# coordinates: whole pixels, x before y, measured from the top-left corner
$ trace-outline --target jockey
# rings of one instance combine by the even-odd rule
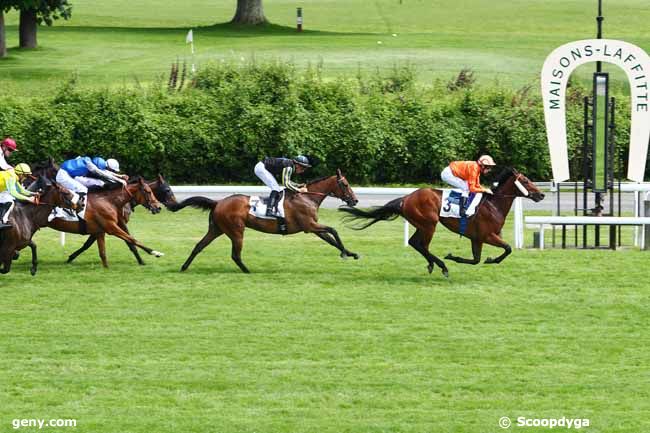
[[[442,180],[454,187],[460,189],[462,192],[459,205],[461,218],[466,216],[465,205],[466,200],[470,192],[478,193],[483,191],[490,194],[493,192],[488,188],[483,188],[480,183],[480,174],[486,174],[496,165],[492,157],[488,155],[482,155],[475,161],[452,161],[441,173]]]
[[[62,163],[56,177],[56,181],[66,188],[81,195],[86,195],[88,191],[88,186],[104,186],[103,180],[111,182],[119,182],[126,186],[126,181],[122,175],[118,175],[113,172],[114,169],[119,170],[119,165],[116,160],[111,160],[111,167],[108,166],[108,162],[99,157],[92,158],[80,156],[76,158],[67,160]]]
[[[9,215],[13,209],[15,199],[26,201],[30,202],[34,204],[38,204],[38,194],[27,190],[21,185],[21,181],[26,177],[32,174],[29,166],[24,163],[20,163],[12,170],[0,171],[0,229],[12,227],[8,222]]]
[[[280,197],[281,188],[275,178],[276,175],[281,175],[283,186],[294,192],[307,192],[305,185],[296,184],[291,181],[291,177],[294,172],[300,174],[312,166],[309,160],[306,156],[300,155],[292,159],[267,157],[262,161],[258,162],[254,168],[254,172],[258,178],[262,180],[264,184],[271,189],[269,203],[267,207],[266,216],[271,217],[277,217],[278,212],[277,208]]]
[[[13,152],[17,150],[17,146],[15,141],[11,138],[7,136],[0,145],[0,170],[9,170],[13,168],[12,166],[7,163],[5,158],[8,158]]]

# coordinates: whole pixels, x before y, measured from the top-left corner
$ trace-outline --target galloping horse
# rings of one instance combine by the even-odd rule
[[[344,219],[348,220],[369,219],[373,220],[359,227],[352,227],[361,230],[381,220],[392,220],[402,215],[416,230],[409,240],[409,244],[427,260],[429,273],[433,272],[434,264],[440,267],[444,276],[448,277],[448,270],[444,262],[429,251],[429,245],[439,221],[450,230],[460,234],[460,219],[439,216],[442,203],[442,191],[430,188],[421,188],[406,196],[393,200],[385,205],[366,211],[345,206],[339,210],[349,213]],[[467,259],[449,254],[444,258],[460,263],[479,264],[481,257],[483,243],[503,248],[504,252],[499,257],[486,259],[485,263],[499,263],[511,253],[511,247],[501,238],[500,233],[515,197],[527,197],[538,203],[544,196],[533,182],[514,169],[508,168],[502,174],[492,195],[485,195],[474,216],[469,218],[467,228],[463,235],[471,240],[473,259]]]
[[[247,227],[266,233],[279,234],[279,222],[274,219],[258,218],[250,214],[249,196],[238,194],[216,201],[203,197],[191,197],[176,205],[169,206],[169,210],[175,212],[188,206],[210,210],[208,233],[196,244],[191,254],[182,266],[181,271],[185,271],[197,255],[216,238],[224,233],[230,238],[232,246],[231,258],[244,273],[250,272],[241,259],[244,231]],[[287,235],[299,232],[313,233],[341,251],[341,257],[350,256],[358,260],[358,255],[347,250],[335,229],[318,223],[318,210],[325,197],[332,196],[339,198],[350,206],[356,205],[358,200],[341,171],[337,170],[336,175],[318,179],[307,183],[308,192],[302,193],[285,192],[286,196],[284,204]]]
[[[70,233],[95,235],[98,243],[100,257],[104,267],[108,267],[105,251],[105,240],[103,235],[106,233],[117,237],[123,240],[133,249],[137,246],[152,255],[160,258],[163,254],[146,247],[130,235],[127,229],[120,226],[120,222],[124,217],[125,206],[132,202],[141,204],[155,214],[163,208],[154,195],[148,184],[141,178],[137,178],[124,187],[120,187],[104,191],[92,192],[87,195],[84,221],[67,221],[57,217],[47,225],[56,230]]]
[[[11,215],[12,227],[0,231],[0,263],[2,267],[0,273],[5,274],[10,272],[12,261],[18,251],[28,246],[32,249],[32,266],[30,271],[33,276],[37,271],[37,246],[32,240],[34,233],[40,228],[47,226],[49,216],[55,206],[72,209],[76,208],[76,202],[73,203],[75,195],[71,192],[58,184],[41,177],[35,183],[35,187],[41,190],[40,203],[36,205],[29,203],[17,203]]]
[[[172,189],[160,173],[155,181],[145,181],[151,189],[157,200],[167,207],[177,202]],[[78,256],[91,247],[93,243],[97,240],[100,257],[105,256],[105,233],[94,233],[89,236],[83,246],[69,256],[67,263],[71,263]],[[130,234],[127,225],[132,212],[139,203],[133,200],[126,205],[122,212],[118,212],[118,224],[126,233]],[[145,265],[141,257],[135,246],[127,241],[124,241],[140,265]]]

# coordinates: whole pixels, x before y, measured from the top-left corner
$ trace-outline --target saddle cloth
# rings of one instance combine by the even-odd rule
[[[451,189],[442,189],[442,205],[440,211],[440,216],[443,217],[460,218],[459,200],[462,195],[461,190]],[[470,193],[466,201],[466,213],[467,217],[474,215],[477,207],[481,200],[483,193]]]
[[[265,219],[276,219],[273,217],[267,217],[266,215],[267,205],[269,201],[269,197],[250,196],[249,201],[249,207],[250,205],[249,213],[254,216]],[[280,217],[284,218],[285,216],[284,209],[285,191],[280,191],[280,199],[278,205],[278,213]]]
[[[81,212],[77,213],[70,210],[57,207],[54,208],[48,217],[48,223],[55,219],[59,218],[65,221],[79,221],[80,218],[84,218],[85,214],[85,205]]]

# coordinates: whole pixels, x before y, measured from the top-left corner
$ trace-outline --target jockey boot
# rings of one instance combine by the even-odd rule
[[[0,229],[11,228],[12,226],[9,222],[4,223],[5,216],[12,204],[13,203],[1,203],[0,206]]]
[[[266,212],[266,216],[269,217],[277,217],[277,207],[279,199],[279,192],[274,190],[270,192],[270,194]]]
[[[467,199],[467,197],[461,196],[459,199],[459,214],[461,218],[466,218],[466,211],[465,207]]]

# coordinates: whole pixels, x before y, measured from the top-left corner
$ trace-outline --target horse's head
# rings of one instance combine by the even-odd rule
[[[178,203],[170,186],[166,181],[160,173],[155,181],[149,184],[157,200],[166,206]]]
[[[512,168],[510,168],[506,170],[507,179],[512,179],[512,184],[514,188],[514,194],[518,197],[526,197],[531,199],[536,202],[543,200],[545,196],[534,183],[523,174]],[[506,183],[507,182],[500,182],[500,186]]]
[[[128,191],[131,193],[132,197],[136,204],[141,204],[153,214],[159,213],[162,209],[162,205],[157,199],[149,185],[140,177],[137,181],[128,186],[135,191]]]
[[[73,210],[77,210],[79,206],[79,195],[69,190],[58,183],[50,180],[41,175],[37,181],[38,189],[41,193],[40,203],[50,205]]]
[[[340,169],[337,169],[337,173],[336,178],[337,188],[331,193],[336,197],[342,200],[349,206],[354,207],[359,202],[355,195],[347,180],[343,175]]]

